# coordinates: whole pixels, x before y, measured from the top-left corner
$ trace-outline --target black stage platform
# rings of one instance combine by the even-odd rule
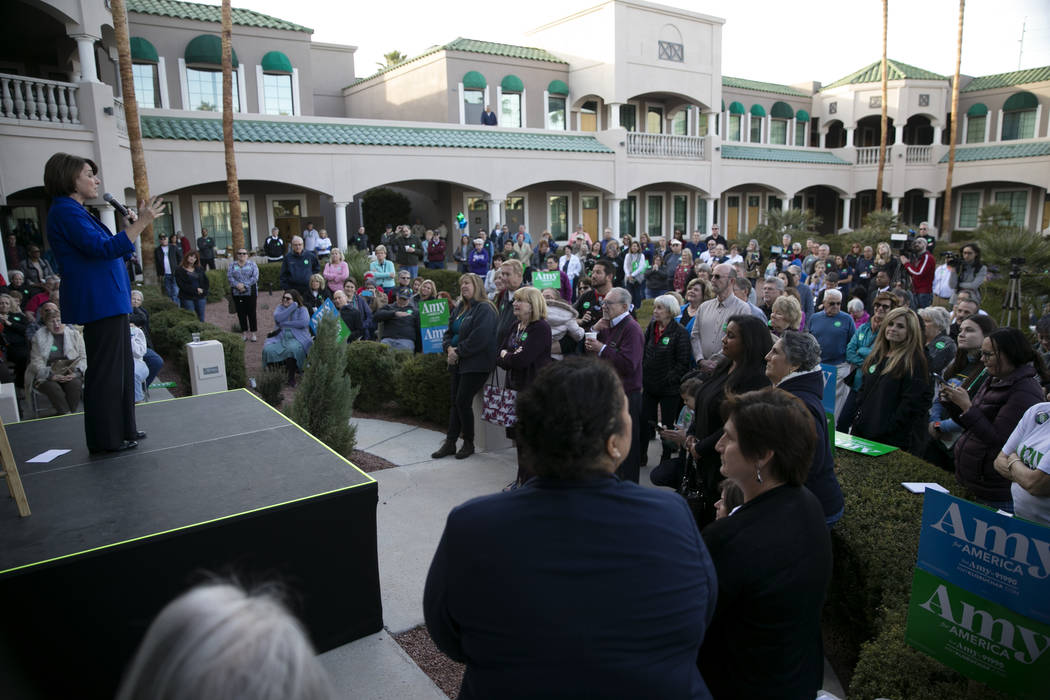
[[[376,542],[377,483],[245,389],[139,405],[138,426],[149,434],[136,451],[91,456],[84,445],[82,414],[15,423],[6,427],[33,514],[19,519],[13,500],[0,501],[0,698],[112,697],[125,666],[153,617],[167,602],[208,573],[235,574],[246,582],[283,581],[319,652],[382,629]],[[48,464],[26,464],[26,460],[48,449],[72,449]]]

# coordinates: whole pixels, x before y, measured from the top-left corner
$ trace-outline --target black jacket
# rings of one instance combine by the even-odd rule
[[[284,256],[286,250],[284,241],[280,238],[269,237],[264,241],[263,250],[266,256],[273,261],[280,259]]]
[[[932,404],[933,390],[929,375],[915,358],[916,371],[914,375],[906,375],[896,378],[882,372],[885,360],[870,367],[874,372],[860,368],[864,373],[858,400],[858,410],[852,424],[852,433],[859,437],[908,450],[915,448],[922,442],[922,435],[926,432],[928,410]]]
[[[182,258],[182,253],[179,245],[169,243],[168,248],[168,257],[170,265],[171,274],[175,274],[176,271],[181,264]],[[158,277],[163,278],[165,272],[163,254],[163,250],[161,246],[157,245],[154,250],[155,264]]]
[[[347,344],[363,338],[364,334],[363,316],[353,303],[346,303],[339,311],[340,317],[350,331],[350,335],[347,339]]]
[[[461,303],[453,309],[450,319],[449,330],[446,330],[443,340],[443,349],[447,352],[448,348],[454,345],[459,359],[458,363],[449,366],[450,371],[460,374],[478,372],[490,373],[495,366],[498,350],[497,328],[498,316],[494,306],[486,302],[475,302],[466,311]],[[459,329],[454,339],[451,329],[453,324],[458,317]]]
[[[815,371],[798,375],[785,380],[777,386],[801,399],[814,419],[816,430],[816,445],[813,458],[805,484],[821,503],[825,517],[831,516],[837,513],[843,508],[844,500],[834,469],[834,458],[831,451],[826,414],[822,401],[824,386],[822,373],[819,368]]]
[[[205,237],[203,236],[197,239],[197,248],[201,262],[214,261],[216,255],[215,250],[215,240],[210,236]]]
[[[749,700],[812,700],[823,685],[823,658],[820,618],[832,568],[831,542],[819,501],[807,489],[783,485],[755,497],[730,516],[711,523],[701,533],[715,564],[719,592],[714,619],[699,651],[698,666],[714,698]]]
[[[178,295],[180,300],[193,300],[207,297],[209,290],[209,281],[205,269],[199,266],[191,272],[180,266],[175,272],[175,281],[178,288]],[[202,289],[203,293],[198,293],[196,289]]]
[[[668,324],[659,342],[654,344],[655,321],[651,322],[645,332],[643,350],[642,368],[643,374],[642,384],[645,393],[662,397],[679,395],[682,378],[691,366],[691,349],[689,335],[679,323],[672,319]]]
[[[419,327],[420,320],[418,310],[410,304],[404,307],[400,307],[395,303],[391,303],[376,311],[373,317],[377,323],[382,322],[381,337],[384,338],[413,340],[418,346],[420,342]],[[406,312],[410,316],[402,317],[396,316],[396,312]]]

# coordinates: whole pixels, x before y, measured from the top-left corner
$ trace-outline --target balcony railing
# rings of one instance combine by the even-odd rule
[[[702,161],[705,157],[705,137],[699,136],[681,136],[661,134],[639,133],[627,133],[627,155],[666,158],[695,159]]]
[[[856,165],[877,165],[879,160],[879,147],[858,147],[856,150]],[[887,146],[887,151],[890,149]]]
[[[77,100],[77,88],[76,84],[5,74],[0,74],[0,114],[3,118],[54,123],[79,124]]]
[[[932,160],[932,145],[908,145],[906,149],[906,163],[930,163]]]
[[[128,132],[124,104],[122,100],[114,97],[114,112],[118,134],[127,138]]]

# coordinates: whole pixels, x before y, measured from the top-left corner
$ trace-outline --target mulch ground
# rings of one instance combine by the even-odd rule
[[[394,638],[412,659],[448,697],[453,698],[458,696],[465,668],[463,664],[454,661],[437,649],[425,626],[421,626],[394,636]]]

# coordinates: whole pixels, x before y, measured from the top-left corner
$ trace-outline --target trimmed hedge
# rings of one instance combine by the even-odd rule
[[[413,354],[408,351],[397,351],[384,344],[373,341],[357,341],[349,345],[346,357],[346,371],[355,387],[359,389],[354,402],[354,409],[370,412],[378,411],[396,398],[396,377],[399,369]]]
[[[206,270],[206,274],[209,284],[209,289],[207,297],[207,303],[213,303],[224,300],[230,293],[230,288],[226,270],[222,269]]]
[[[433,280],[438,292],[444,291],[450,294],[454,300],[459,297],[458,281],[462,273],[455,270],[445,269],[431,269],[420,267],[417,275],[422,278]]]
[[[451,410],[450,379],[445,354],[413,354],[405,359],[396,372],[395,383],[395,391],[399,407],[412,415],[420,417],[440,425],[447,424]]]

